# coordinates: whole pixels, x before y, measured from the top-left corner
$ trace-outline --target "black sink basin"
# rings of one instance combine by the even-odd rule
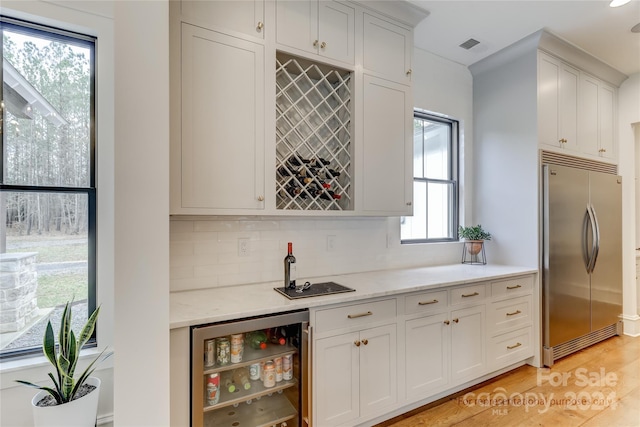
[[[354,289],[332,282],[326,282],[311,284],[309,282],[305,282],[304,286],[299,286],[295,289],[280,287],[273,289],[290,299],[295,299],[308,297],[319,296],[349,292],[354,292]]]

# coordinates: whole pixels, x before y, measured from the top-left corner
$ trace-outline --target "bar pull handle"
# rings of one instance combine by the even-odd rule
[[[420,306],[434,304],[439,302],[439,301],[435,299],[431,301],[424,301],[418,302],[418,306],[419,304]]]
[[[519,342],[515,343],[517,344],[511,346],[507,346],[507,349],[514,349],[523,345]]]
[[[350,319],[358,318],[372,315],[373,314],[371,311],[367,311],[366,313],[353,314],[349,314],[347,317]]]
[[[475,292],[471,294],[463,294],[461,295],[463,298],[476,296],[480,294],[477,292]]]
[[[507,286],[506,289],[509,290],[517,289],[523,287],[520,285],[516,285],[514,286]]]
[[[519,314],[521,314],[521,311],[519,310],[514,311],[516,312],[506,313],[507,316],[511,316]]]

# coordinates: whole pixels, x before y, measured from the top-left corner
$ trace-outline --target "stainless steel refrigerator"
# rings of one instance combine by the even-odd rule
[[[555,360],[622,332],[620,317],[622,310],[622,178],[614,174],[546,163],[543,167],[543,309],[543,364],[551,367]]]

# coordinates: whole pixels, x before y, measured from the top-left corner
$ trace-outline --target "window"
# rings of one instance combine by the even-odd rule
[[[401,218],[401,242],[412,243],[446,241],[457,241],[458,205],[458,188],[457,184],[458,168],[458,122],[449,119],[417,111],[414,114],[414,147],[413,158],[414,182],[413,195],[414,216]]]
[[[0,167],[0,264],[2,292],[0,298],[0,358],[41,354],[41,342],[47,320],[51,319],[55,331],[59,325],[62,306],[68,301],[74,301],[72,312],[78,331],[96,305],[96,195],[95,172],[95,42],[93,38],[0,16],[0,28],[2,32],[2,86],[0,93],[2,112],[1,140],[2,160]]]

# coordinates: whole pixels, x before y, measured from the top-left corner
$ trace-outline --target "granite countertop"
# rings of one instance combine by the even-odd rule
[[[282,281],[224,287],[170,293],[170,329],[244,318],[252,316],[265,315],[340,303],[356,302],[363,299],[393,295],[481,281],[505,278],[527,274],[537,273],[537,269],[518,266],[454,264],[450,265],[380,271],[298,279],[315,283],[331,281],[356,289],[354,292],[290,300],[273,289],[283,286]]]

